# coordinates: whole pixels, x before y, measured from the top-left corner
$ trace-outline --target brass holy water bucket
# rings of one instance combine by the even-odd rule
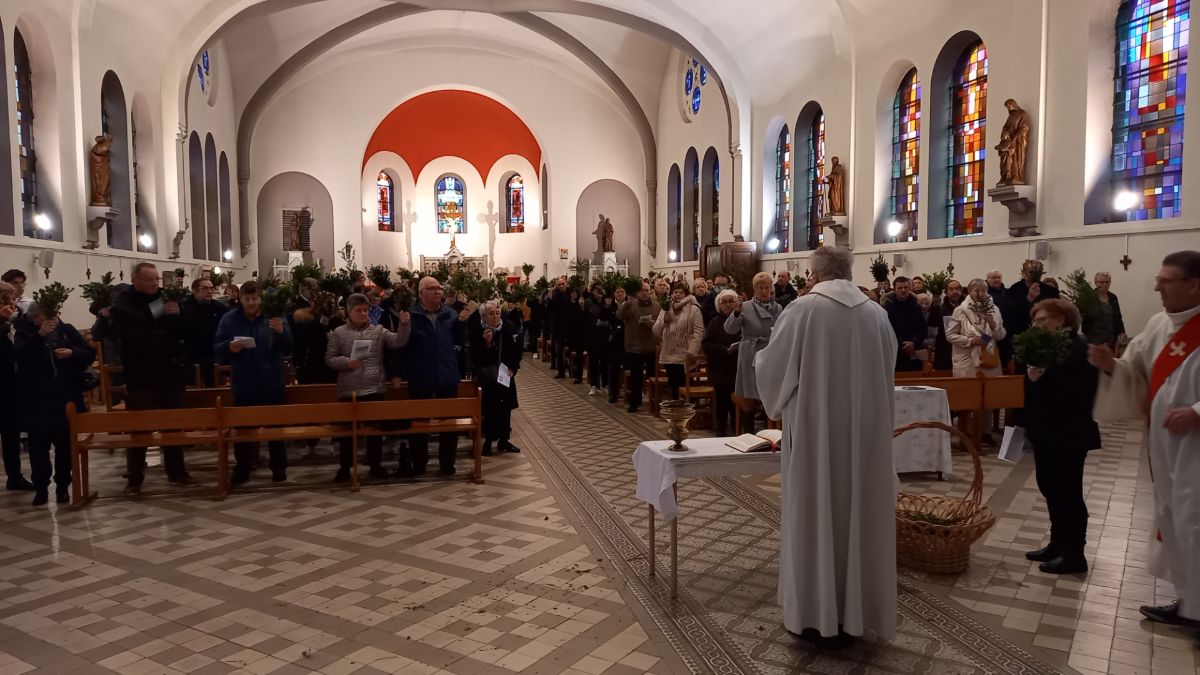
[[[668,435],[675,443],[667,449],[676,452],[682,452],[688,449],[683,442],[689,437],[688,422],[695,416],[695,408],[694,404],[681,400],[671,400],[660,403],[660,416],[669,422]]]

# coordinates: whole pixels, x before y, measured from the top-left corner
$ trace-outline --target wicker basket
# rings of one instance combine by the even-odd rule
[[[909,424],[896,429],[893,437],[918,429],[938,429],[956,435],[970,453],[974,467],[974,479],[965,498],[918,495],[900,492],[897,499],[896,518],[897,535],[896,548],[899,563],[921,571],[939,574],[951,574],[963,572],[968,568],[971,545],[995,524],[995,517],[987,506],[981,504],[983,475],[979,452],[973,442],[959,430],[941,422],[928,421]]]

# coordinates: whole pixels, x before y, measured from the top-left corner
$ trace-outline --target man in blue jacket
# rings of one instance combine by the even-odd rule
[[[291,332],[281,317],[266,317],[262,314],[260,291],[256,281],[248,281],[240,287],[240,310],[227,312],[218,324],[213,354],[224,363],[231,365],[231,381],[235,406],[282,405],[285,398],[286,375],[284,357],[292,352],[293,342]],[[258,453],[257,443],[237,443],[235,448],[236,463],[231,480],[232,485],[246,483]],[[273,441],[268,444],[273,483],[286,480],[287,455],[285,441]]]
[[[451,398],[457,396],[457,387],[460,381],[458,353],[465,341],[466,310],[461,314],[442,302],[443,289],[440,282],[432,277],[423,277],[419,283],[419,302],[411,312],[411,333],[406,349],[407,372],[410,396],[414,399]],[[457,433],[441,433],[439,437],[438,450],[440,474],[454,475],[457,446]],[[419,476],[425,472],[429,457],[429,435],[411,436],[410,447],[413,476]]]

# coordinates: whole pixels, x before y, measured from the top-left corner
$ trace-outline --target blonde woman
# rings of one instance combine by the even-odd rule
[[[955,377],[974,377],[979,373],[989,376],[999,376],[1002,372],[997,342],[1007,336],[999,310],[992,301],[985,280],[973,278],[968,285],[969,297],[953,311],[951,324],[946,331],[946,338],[953,348],[953,373]]]
[[[781,305],[772,298],[773,283],[770,275],[761,271],[752,278],[753,297],[749,301],[741,302],[725,323],[726,332],[733,335],[741,335],[734,392],[747,401],[742,412],[744,433],[754,433],[754,409],[759,399],[756,381],[754,362],[755,355],[767,346],[771,333],[782,310]]]

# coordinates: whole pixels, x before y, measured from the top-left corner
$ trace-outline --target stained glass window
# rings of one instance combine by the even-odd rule
[[[453,175],[447,175],[439,179],[435,185],[438,231],[442,234],[461,234],[466,232],[465,205],[465,189],[461,178]]]
[[[806,135],[806,154],[805,177],[808,188],[805,200],[807,246],[810,250],[815,249],[823,243],[823,231],[819,223],[824,214],[824,204],[822,186],[825,162],[825,120],[823,112],[816,112]]]
[[[31,65],[27,46],[19,29],[14,32],[14,58],[16,117],[23,228],[25,236],[37,236],[34,220],[38,205],[37,192],[37,159],[34,144],[34,118]]]
[[[766,251],[770,253],[778,252],[782,253],[790,250],[789,243],[791,212],[791,137],[786,123],[782,129],[777,140],[776,153],[776,213],[773,237],[779,241],[778,245],[773,251],[769,244]]]
[[[691,256],[685,259],[694,261],[699,260],[699,254],[701,238],[700,193],[700,172],[699,160],[692,156],[690,170],[690,184],[692,209],[690,214],[692,231],[691,245]]]
[[[501,229],[501,233],[518,233],[523,232],[525,219],[524,210],[524,189],[523,180],[520,175],[514,175],[506,182],[505,191],[506,214],[504,225]]]
[[[719,158],[714,157],[711,170],[711,192],[709,196],[711,212],[711,239],[709,243],[713,245],[719,244],[719,196],[720,188],[719,177],[720,173],[719,168]]]
[[[685,118],[689,120],[699,114],[702,102],[702,90],[708,80],[708,70],[698,59],[689,58],[684,60],[684,67],[682,76],[683,92],[683,104],[685,111]]]
[[[1116,27],[1116,57],[1112,168],[1113,194],[1131,190],[1138,198],[1135,205],[1125,214],[1127,220],[1142,220],[1180,216],[1185,97],[1190,0],[1125,0],[1120,7]]]
[[[377,200],[377,221],[379,231],[388,232],[397,231],[394,215],[395,208],[394,181],[384,172],[379,172],[376,182]]]
[[[199,60],[196,65],[197,78],[200,89],[204,93],[208,93],[208,89],[210,85],[211,69],[211,65],[209,52],[206,49],[201,55]]]
[[[892,116],[891,216],[903,226],[896,239],[902,241],[915,241],[918,236],[919,155],[921,119],[921,89],[916,68],[906,74],[894,98]]]
[[[965,50],[955,68],[952,81],[951,104],[950,153],[948,169],[947,237],[953,237],[983,234],[983,200],[988,62],[986,48],[982,42],[976,42]]]

